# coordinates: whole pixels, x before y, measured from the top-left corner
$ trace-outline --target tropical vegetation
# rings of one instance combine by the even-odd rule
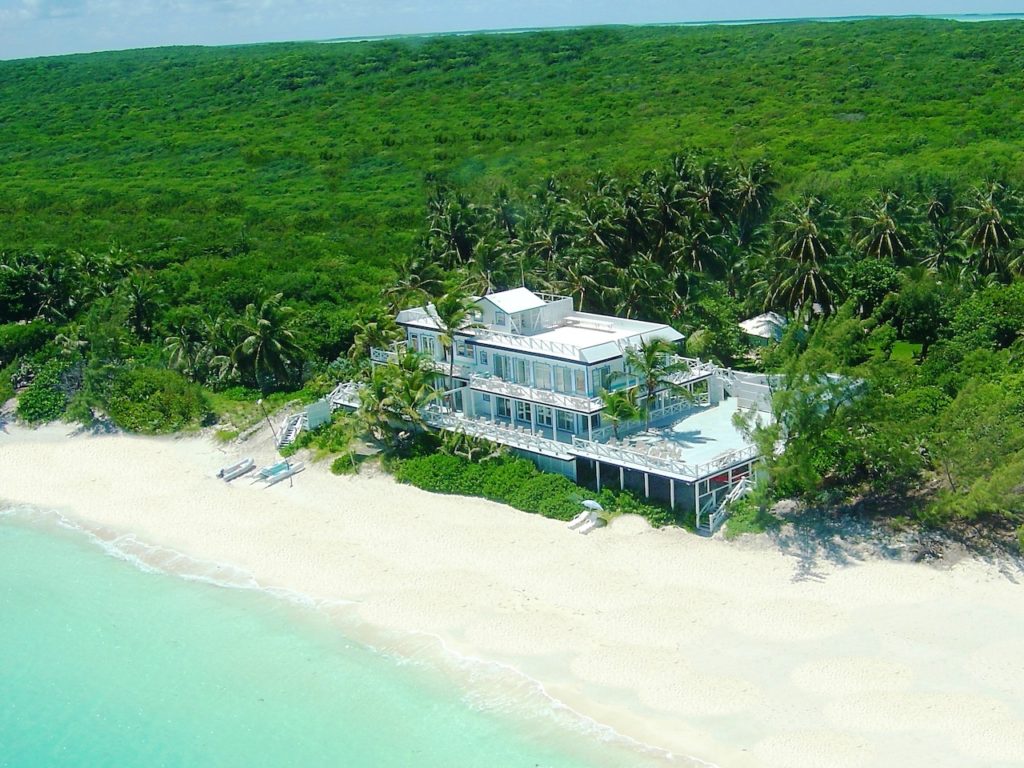
[[[465,295],[521,285],[571,295],[582,309],[669,322],[686,334],[689,354],[781,374],[776,406],[784,432],[752,431],[763,442],[785,440],[788,450],[770,463],[775,492],[834,504],[859,499],[887,500],[935,525],[968,519],[1006,530],[1022,523],[1020,377],[1024,372],[1022,152],[1015,127],[1024,104],[1024,25],[900,20],[694,28],[602,29],[345,44],[160,49],[0,63],[0,220],[0,395],[19,391],[19,413],[27,421],[108,416],[128,428],[162,432],[222,420],[227,433],[260,416],[254,401],[316,397],[341,378],[365,378],[361,428],[397,451],[435,397],[429,372],[415,355],[366,371],[366,350],[393,340],[395,309],[432,300],[447,334],[465,320]],[[791,317],[790,334],[774,349],[752,352],[736,322],[768,308]],[[608,406],[628,422],[638,406],[611,392]]]

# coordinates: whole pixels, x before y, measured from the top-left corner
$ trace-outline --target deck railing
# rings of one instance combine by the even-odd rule
[[[680,366],[680,370],[665,378],[673,384],[680,386],[715,374],[720,369],[714,363],[702,361],[698,359],[686,358],[672,355],[669,363]]]
[[[360,404],[360,399],[359,394],[363,385],[357,382],[348,381],[350,382],[341,382],[327,397],[328,402],[333,410],[343,407],[357,408]]]
[[[531,352],[546,353],[576,359],[578,352],[578,348],[569,344],[499,331],[489,328],[485,329],[476,329],[475,334],[476,340],[485,342],[490,341],[504,347]]]
[[[632,466],[657,473],[667,473],[690,480],[697,480],[757,457],[758,453],[756,448],[752,446],[723,453],[708,462],[697,464],[690,463],[666,453],[666,441],[660,446],[656,443],[646,449],[598,442],[573,437],[573,451],[589,458]]]
[[[521,429],[482,419],[469,419],[457,413],[445,412],[441,409],[425,409],[422,413],[427,424],[433,427],[461,433],[495,442],[504,445],[569,461],[574,457],[567,449],[567,445]]]
[[[653,410],[650,415],[650,424],[655,425],[663,424],[665,420],[709,405],[709,395],[705,392],[695,396],[694,400],[678,400],[662,408]],[[621,422],[618,426],[617,432],[619,437],[626,437],[647,428],[647,419],[640,419]],[[605,442],[615,436],[616,431],[611,425],[594,430],[590,436],[594,441]]]
[[[487,376],[473,375],[470,379],[470,388],[527,401],[547,406],[587,413],[593,413],[601,410],[604,404],[600,398],[591,398],[546,390],[539,389]]]
[[[386,364],[398,362],[399,358],[397,351],[393,350],[371,347],[370,352],[370,358],[372,362]]]

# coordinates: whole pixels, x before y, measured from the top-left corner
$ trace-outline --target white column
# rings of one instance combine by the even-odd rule
[[[650,499],[649,482],[649,473],[644,472],[644,482],[645,498]]]
[[[531,433],[536,435],[537,429],[537,423],[536,419],[537,413],[537,407],[535,403],[529,403],[531,418]]]
[[[674,510],[675,508],[675,498],[674,479],[669,477],[670,481],[670,508]]]
[[[624,491],[624,469],[621,465],[619,468],[620,484],[620,491]]]
[[[496,396],[492,394],[488,397],[490,397],[490,418],[492,422],[496,422]]]
[[[601,470],[600,461],[595,459],[596,477],[596,490],[598,494],[601,490]]]

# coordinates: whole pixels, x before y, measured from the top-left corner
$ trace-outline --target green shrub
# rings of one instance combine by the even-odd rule
[[[357,473],[362,462],[366,460],[366,456],[352,454],[340,456],[334,459],[330,467],[332,474],[339,475],[353,474]]]
[[[17,413],[20,418],[32,424],[37,424],[52,421],[61,417],[64,413],[74,386],[69,379],[75,364],[67,359],[53,359],[44,364],[26,390],[19,396]]]
[[[143,368],[119,370],[111,379],[104,395],[104,406],[111,419],[120,427],[129,431],[151,434],[172,432],[199,425],[210,413],[209,405],[201,389],[170,369]]]
[[[437,453],[427,456],[421,456],[394,462],[393,467],[394,475],[398,480],[435,493],[466,495],[479,495],[480,479],[480,465],[473,465],[463,458],[441,453]]]
[[[750,497],[744,497],[730,504],[729,516],[725,524],[725,534],[727,538],[734,538],[747,533],[762,533],[781,527],[781,521],[757,504]]]
[[[538,470],[530,461],[516,457],[508,457],[472,466],[482,467],[480,487],[472,490],[473,495],[479,495],[498,502],[509,503],[518,490],[538,475]]]
[[[35,321],[29,323],[0,325],[0,368],[4,367],[10,363],[17,357],[32,353],[37,350],[53,338],[55,327],[41,321]]]
[[[508,500],[509,504],[520,510],[537,513],[557,520],[570,520],[582,510],[580,504],[584,491],[567,478],[561,475],[537,472],[535,469],[534,476],[515,490]]]
[[[391,462],[389,467],[397,480],[431,492],[481,497],[512,506],[520,510],[559,520],[570,520],[582,510],[581,501],[592,494],[562,475],[542,472],[526,459],[513,456],[474,464],[459,456],[439,452]],[[643,502],[628,492],[616,493],[606,489],[596,497],[609,514],[636,514],[644,517],[655,527],[683,525],[687,522],[665,507]],[[335,461],[347,461],[347,456]]]
[[[1017,535],[1018,549],[1021,554],[1024,554],[1024,524],[1017,529]]]

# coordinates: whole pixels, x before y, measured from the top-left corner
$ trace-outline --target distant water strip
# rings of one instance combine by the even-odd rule
[[[795,17],[708,20],[698,21],[654,22],[640,24],[616,23],[585,25],[444,31],[417,33],[341,37],[312,41],[327,44],[332,44],[425,39],[437,37],[454,37],[478,35],[514,35],[541,32],[554,32],[601,28],[643,28],[735,26],[802,23],[800,22],[833,23],[879,20],[932,20],[968,23],[1017,21],[1024,20],[1024,13],[1002,13],[998,14],[924,14]]]

